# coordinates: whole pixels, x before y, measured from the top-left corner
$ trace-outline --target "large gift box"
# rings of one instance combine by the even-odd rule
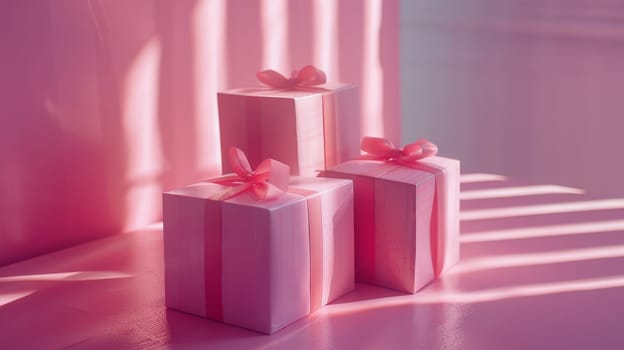
[[[433,156],[437,151],[437,147],[425,140],[397,149],[390,143],[383,139],[366,137],[362,143],[362,149],[370,153],[362,159],[349,161],[322,172],[320,176],[350,179],[354,181],[355,239],[355,258],[356,280],[411,293],[416,292],[459,260],[459,178],[460,168],[458,160]]]
[[[353,158],[359,155],[359,106],[357,89],[354,85],[344,84],[324,84],[325,78],[323,73],[311,66],[307,66],[288,80],[272,70],[258,73],[258,78],[269,87],[234,89],[218,93],[218,105],[223,166],[223,172],[231,172],[227,159],[227,152],[230,147],[235,146],[241,148],[248,156],[251,163],[256,164],[266,158],[273,158],[289,165],[293,175],[314,176],[315,172]]]
[[[166,303],[168,307],[268,334],[273,333],[353,289],[354,279],[353,187],[350,180],[292,177],[287,182],[287,193],[268,198],[280,191],[267,173],[276,170],[276,162],[268,165],[263,162],[254,172],[248,171],[249,177],[261,177],[259,182],[250,181],[236,186],[222,185],[228,181],[202,182],[164,193],[164,238]]]

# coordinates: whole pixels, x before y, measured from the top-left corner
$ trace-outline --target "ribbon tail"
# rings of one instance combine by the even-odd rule
[[[262,190],[264,191],[264,195],[263,199],[273,199],[278,197],[284,194],[285,192],[284,190],[273,184],[268,182],[266,182],[266,187]]]
[[[262,182],[256,183],[253,187],[253,191],[257,198],[261,200],[265,200],[272,199],[276,198],[284,194],[286,191],[273,184],[269,182]]]
[[[266,159],[260,163],[256,169],[256,176],[275,186],[280,189],[284,192],[286,192],[288,188],[288,184],[290,176],[290,167],[285,164],[273,159]]]
[[[217,199],[220,200],[225,200],[230,199],[242,193],[247,191],[252,187],[252,183],[244,183],[244,184],[237,186],[229,188],[220,195]]]
[[[218,184],[226,186],[233,186],[241,184],[245,182],[246,181],[242,178],[236,175],[227,175],[225,176],[224,176],[208,180],[207,181],[209,182]]]
[[[293,90],[308,92],[327,92],[331,90],[329,89],[324,87],[308,85],[295,85],[294,87],[293,85]]]
[[[365,155],[361,155],[356,159],[365,160],[377,160],[382,161],[386,160],[386,157],[372,154],[363,154]]]

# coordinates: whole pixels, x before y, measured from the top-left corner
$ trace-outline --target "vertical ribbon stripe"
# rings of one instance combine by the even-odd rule
[[[440,168],[419,162],[410,164],[409,167],[418,170],[426,172],[434,175],[435,186],[434,199],[432,210],[430,238],[432,263],[434,268],[434,272],[435,276],[439,276],[443,265],[445,247],[447,243],[445,234],[439,234],[446,232],[444,217],[444,210],[446,207],[446,203],[440,203],[441,201],[445,201],[446,197],[442,194],[445,190],[445,179],[439,176],[445,177],[445,173]]]
[[[446,245],[445,241],[445,237],[441,237],[440,232],[445,232],[445,229],[440,224],[444,221],[439,219],[444,216],[438,211],[445,206],[439,206],[440,197],[442,197],[438,188],[438,184],[439,182],[436,175],[436,181],[433,199],[432,213],[430,221],[430,245],[432,265],[433,265],[434,276],[439,276],[441,271],[442,265],[441,261],[444,257],[440,250]]]
[[[301,195],[306,197],[308,213],[309,238],[310,260],[310,313],[320,308],[323,302],[323,241],[321,196],[313,196],[317,192],[310,190],[290,187],[288,192]]]
[[[323,289],[323,253],[322,220],[321,200],[320,196],[315,196],[307,199],[308,211],[309,232],[310,250],[310,313],[322,307]]]
[[[375,223],[375,179],[363,176],[359,176],[354,182],[354,195],[355,231],[357,233],[354,238],[355,242],[355,272],[356,280],[367,282],[376,282],[376,277],[375,266],[376,262]]]
[[[223,321],[222,288],[222,251],[221,247],[222,235],[222,202],[218,201],[207,201],[206,206],[205,224],[204,253],[205,290],[206,306],[206,316],[211,319]]]
[[[337,164],[337,158],[338,150],[337,146],[338,142],[337,137],[338,137],[335,117],[335,95],[331,94],[323,94],[322,99],[323,123],[324,153],[324,168],[326,169]]]
[[[348,179],[353,181],[353,200],[354,222],[354,245],[355,277],[356,281],[371,283],[376,283],[376,273],[375,266],[376,262],[375,221],[375,178],[367,176],[344,174],[346,173],[336,172],[329,170],[325,170],[320,175],[324,177]]]

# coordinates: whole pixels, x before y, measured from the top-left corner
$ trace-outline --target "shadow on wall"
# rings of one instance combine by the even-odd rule
[[[163,191],[219,174],[220,165],[216,91],[228,88],[256,85],[255,72],[266,67],[284,72],[311,63],[327,71],[331,80],[362,84],[362,101],[375,108],[362,109],[363,133],[386,136],[398,142],[398,49],[393,44],[398,33],[398,1],[306,1],[147,0],[120,2],[101,0],[45,0],[34,4],[16,0],[4,1],[0,13],[0,50],[2,54],[0,94],[3,98],[0,109],[0,265],[114,233],[136,228],[159,219]],[[373,71],[377,80],[363,81]]]

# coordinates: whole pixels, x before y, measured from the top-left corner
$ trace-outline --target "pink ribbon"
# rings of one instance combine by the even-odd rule
[[[324,84],[326,81],[326,76],[323,71],[311,65],[307,65],[301,69],[293,71],[290,78],[287,78],[283,75],[273,70],[267,70],[261,71],[256,74],[259,81],[271,87],[279,89],[287,89],[301,87],[306,87]]]
[[[249,191],[255,194],[256,197],[261,200],[276,198],[287,192],[290,173],[290,166],[273,159],[264,159],[253,171],[244,152],[240,149],[236,147],[231,147],[229,151],[229,159],[230,165],[235,174],[224,176],[210,181],[225,186],[233,187],[221,195],[219,199],[224,200],[228,199]]]
[[[361,149],[368,153],[360,157],[360,159],[379,160],[395,163],[402,165],[411,165],[416,164],[418,160],[436,155],[438,150],[437,146],[431,142],[425,139],[421,139],[402,148],[398,148],[391,142],[384,138],[373,137],[365,136],[362,140],[361,145]]]

